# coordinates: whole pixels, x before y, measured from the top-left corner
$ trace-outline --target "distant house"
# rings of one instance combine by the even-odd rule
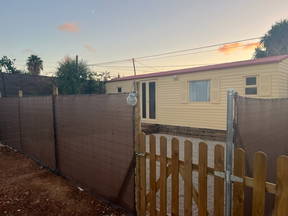
[[[261,98],[277,98],[288,97],[288,55],[258,59],[204,66],[185,69],[131,76],[114,79],[107,83],[106,88],[106,93],[131,92],[134,80],[139,83],[140,89],[142,123],[147,125],[156,124],[165,131],[176,132],[183,134],[188,131],[201,131],[205,133],[213,131],[220,132],[226,130],[226,101],[227,89],[232,88],[240,94],[238,95]]]

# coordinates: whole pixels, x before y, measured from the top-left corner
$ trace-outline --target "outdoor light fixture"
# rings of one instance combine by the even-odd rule
[[[134,91],[130,93],[129,94],[127,98],[127,104],[133,106],[135,106],[137,103],[137,93]]]

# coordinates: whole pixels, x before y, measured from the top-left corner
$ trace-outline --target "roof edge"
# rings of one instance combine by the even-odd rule
[[[247,60],[232,62],[209,65],[197,67],[174,70],[158,72],[146,74],[142,74],[134,76],[128,76],[120,78],[116,78],[108,81],[109,82],[126,81],[129,80],[140,79],[156,77],[167,76],[190,73],[198,72],[202,72],[212,70],[220,70],[224,69],[241,67],[265,64],[277,63],[285,59],[288,59],[288,55],[282,55],[278,56],[274,56],[257,59]]]

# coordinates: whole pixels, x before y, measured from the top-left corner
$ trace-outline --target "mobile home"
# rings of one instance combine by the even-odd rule
[[[279,56],[220,64],[169,71],[130,76],[113,79],[106,84],[106,93],[112,93],[131,92],[133,89],[133,82],[136,81],[139,86],[141,113],[141,122],[146,125],[156,125],[167,130],[183,133],[189,129],[199,131],[212,131],[217,132],[226,130],[226,97],[228,88],[233,88],[239,95],[260,98],[279,98],[288,97],[288,55]]]

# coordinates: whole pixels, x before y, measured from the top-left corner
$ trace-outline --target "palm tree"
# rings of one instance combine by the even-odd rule
[[[40,75],[40,71],[43,70],[43,60],[42,62],[41,58],[36,55],[32,55],[28,57],[26,65],[27,65],[28,70],[30,74],[35,75]]]

